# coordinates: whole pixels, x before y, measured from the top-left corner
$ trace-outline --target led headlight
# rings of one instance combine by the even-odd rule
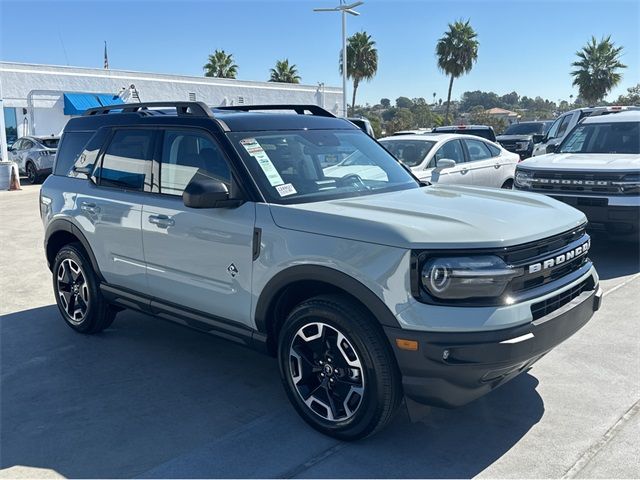
[[[612,184],[618,186],[623,194],[631,194],[640,193],[640,174],[628,174],[623,177],[622,181],[616,182],[612,182]]]
[[[532,146],[530,142],[528,141],[522,141],[516,143],[516,150],[519,151],[525,151],[529,149]]]
[[[531,173],[523,170],[517,169],[515,176],[515,186],[522,188],[530,188],[532,185],[532,181],[533,177]]]
[[[421,284],[428,294],[436,298],[445,300],[475,298],[480,297],[499,297],[505,290],[510,281],[516,276],[523,274],[522,269],[511,269],[500,257],[489,255],[484,256],[430,258],[425,262],[421,272]]]

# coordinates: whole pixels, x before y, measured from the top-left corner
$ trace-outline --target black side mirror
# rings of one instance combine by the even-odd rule
[[[533,134],[533,137],[532,137],[534,144],[536,143],[540,143],[542,142],[544,138],[544,134]]]
[[[548,144],[546,148],[546,153],[555,153],[557,149],[558,145],[554,144]]]
[[[232,208],[240,206],[243,202],[237,199],[231,199],[227,185],[219,180],[197,173],[186,187],[183,193],[183,201],[185,206],[192,208]]]

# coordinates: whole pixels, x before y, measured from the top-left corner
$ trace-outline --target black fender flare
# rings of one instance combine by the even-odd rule
[[[79,240],[88,256],[94,271],[102,282],[104,280],[94,254],[87,239],[80,229],[70,220],[60,218],[52,221],[48,226],[45,233],[44,245],[45,247],[45,254],[48,250],[48,244],[51,237],[56,233],[62,231],[69,233],[76,237]],[[53,267],[53,265],[49,264],[50,271]],[[47,256],[47,260],[49,263],[48,254]]]
[[[269,312],[272,305],[284,288],[299,281],[319,281],[337,287],[357,299],[374,315],[381,325],[391,327],[400,328],[400,324],[385,303],[373,292],[359,281],[348,275],[332,268],[318,265],[297,265],[288,268],[278,273],[267,282],[258,299],[254,318],[257,330],[263,333],[268,333],[269,317]]]

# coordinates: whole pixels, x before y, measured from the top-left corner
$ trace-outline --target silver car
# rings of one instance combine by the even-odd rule
[[[59,141],[59,137],[55,136],[42,137],[30,136],[26,136],[18,139],[9,149],[9,160],[17,163],[20,174],[26,175],[30,183],[34,184],[41,183],[51,172]]]

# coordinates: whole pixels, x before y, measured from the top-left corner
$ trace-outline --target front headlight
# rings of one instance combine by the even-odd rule
[[[516,170],[515,179],[515,186],[522,188],[531,188],[532,184],[533,175],[529,172],[522,170]]]
[[[517,142],[516,145],[516,149],[519,151],[525,151],[529,149],[532,145],[529,141],[523,141],[521,142]]]
[[[631,194],[640,193],[640,174],[628,174],[623,177],[621,181],[617,182],[612,182],[612,184],[618,186],[623,194]]]
[[[515,277],[523,274],[522,269],[510,268],[500,257],[489,255],[480,256],[431,258],[426,261],[421,272],[421,283],[426,292],[433,297],[444,300],[478,298],[478,297],[491,298],[498,297],[503,294],[510,281]]]

